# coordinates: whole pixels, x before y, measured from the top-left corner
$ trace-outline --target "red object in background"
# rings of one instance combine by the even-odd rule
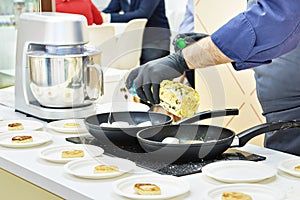
[[[79,14],[84,15],[87,19],[88,25],[96,24],[99,25],[103,23],[103,19],[102,18],[101,13],[96,7],[91,0],[68,0],[70,1],[62,0],[56,0],[56,12],[70,13],[75,14]]]

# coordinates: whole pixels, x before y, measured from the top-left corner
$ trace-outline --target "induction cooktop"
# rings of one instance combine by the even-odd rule
[[[229,149],[219,156],[213,159],[205,160],[201,160],[189,162],[181,162],[175,161],[171,163],[160,160],[156,160],[152,158],[138,145],[119,145],[109,144],[102,142],[98,140],[92,136],[88,135],[89,136],[71,137],[66,138],[66,140],[73,143],[82,144],[89,144],[98,146],[104,149],[104,154],[114,157],[124,158],[135,162],[138,166],[143,168],[160,174],[178,176],[182,176],[197,173],[201,173],[202,167],[210,163],[219,161],[224,160],[242,160],[257,161],[261,161],[267,158],[259,155],[258,155],[235,149]]]

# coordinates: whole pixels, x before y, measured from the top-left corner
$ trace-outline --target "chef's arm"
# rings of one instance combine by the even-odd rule
[[[183,56],[189,68],[189,69],[193,69],[206,67],[233,62],[233,60],[229,58],[224,54],[222,52],[213,42],[210,37],[206,37],[190,45],[184,49],[182,51]]]
[[[258,3],[252,6],[244,12],[237,15],[213,33],[208,37],[203,38],[188,46],[184,49],[163,58],[151,61],[139,67],[133,69],[129,74],[126,81],[126,87],[129,89],[134,85],[139,96],[144,100],[155,104],[159,102],[159,91],[160,83],[164,80],[171,80],[180,76],[188,69],[201,68],[224,63],[231,63],[236,70],[240,70],[255,67],[264,64],[270,63],[272,59],[284,54],[297,47],[300,43],[300,7],[299,0],[257,0]]]
[[[298,46],[300,42],[300,12],[297,12],[300,8],[299,0],[257,0],[257,3],[250,7],[244,12],[240,13],[210,35],[210,39],[206,38],[200,40],[194,45],[190,45],[191,48],[187,47],[183,52],[183,54],[188,63],[189,68],[196,68],[228,62],[232,62],[233,66],[236,70],[251,68],[264,64],[269,64],[271,60],[284,54],[290,51]]]

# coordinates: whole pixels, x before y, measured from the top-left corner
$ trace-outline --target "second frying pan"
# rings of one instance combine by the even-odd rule
[[[148,128],[140,131],[137,134],[137,138],[140,144],[149,154],[153,154],[152,156],[159,160],[180,161],[195,161],[201,159],[210,159],[222,154],[224,152],[231,147],[242,147],[252,138],[263,133],[269,132],[282,129],[296,128],[300,127],[300,121],[290,121],[284,122],[265,123],[246,130],[236,135],[232,130],[222,127],[207,125],[195,125],[191,124],[175,125],[168,125]],[[161,142],[167,137],[174,137],[180,140],[180,144],[166,144]],[[192,140],[203,141],[203,143],[191,144],[185,144],[185,141],[189,141]],[[233,144],[233,141],[235,136],[239,144]]]

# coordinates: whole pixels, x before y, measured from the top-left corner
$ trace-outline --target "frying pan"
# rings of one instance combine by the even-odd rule
[[[293,128],[300,128],[300,121],[289,121],[287,122],[281,122],[265,123],[248,129],[236,134],[232,130],[218,126],[206,125],[185,124],[179,125],[168,125],[156,127],[152,127],[142,130],[137,133],[137,138],[142,148],[147,152],[157,159],[171,162],[174,161],[196,161],[202,159],[210,159],[215,158],[225,152],[228,148],[235,147],[242,147],[252,138],[263,133],[278,130]],[[180,140],[180,144],[167,144],[161,142],[167,137],[175,137]],[[203,140],[203,143],[191,144],[185,144],[184,142],[189,140]],[[238,143],[233,145],[235,137]]]
[[[117,127],[101,127],[100,124],[107,123],[110,113],[101,113],[103,114],[98,114],[87,117],[84,121],[86,127],[91,134],[97,139],[101,141],[110,142],[116,145],[140,145],[136,137],[136,133],[151,126],[137,127],[138,126],[132,127],[121,128]],[[153,112],[133,111],[125,112],[112,112],[110,121],[113,122],[118,121],[122,121],[127,122],[131,125],[135,125],[144,122],[149,121],[153,122],[151,127],[156,127],[166,125],[172,123],[172,117],[166,114],[159,113]],[[220,110],[200,112],[189,118],[183,119],[177,123],[189,123],[208,118],[215,117],[230,115],[238,115],[238,109],[226,109],[224,110]]]

